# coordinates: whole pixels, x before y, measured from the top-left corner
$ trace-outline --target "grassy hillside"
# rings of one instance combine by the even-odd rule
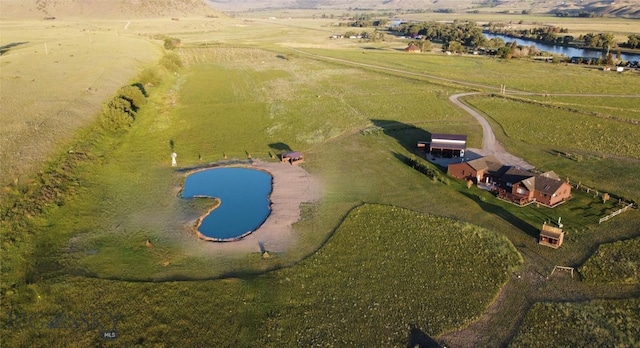
[[[125,0],[121,1],[83,0],[0,0],[0,6],[3,10],[0,18],[5,19],[57,17],[55,18],[99,18],[104,19],[165,17],[218,15],[215,11],[209,7],[201,0]]]
[[[544,0],[441,0],[437,1],[419,0],[369,0],[347,1],[325,0],[268,0],[259,2],[251,0],[207,0],[212,7],[222,11],[254,11],[280,9],[307,9],[330,10],[367,11],[381,10],[386,11],[392,10],[402,13],[406,11],[433,12],[445,10],[447,12],[462,13],[472,11],[509,13],[522,13],[523,11],[531,13],[554,13],[558,11],[566,11],[577,14],[579,12],[593,12],[595,16],[606,16],[636,18],[640,18],[640,4],[633,0],[606,1],[600,0],[577,0],[552,2]]]

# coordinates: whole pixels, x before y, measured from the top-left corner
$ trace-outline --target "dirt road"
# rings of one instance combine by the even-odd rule
[[[486,119],[476,111],[465,104],[458,98],[472,95],[481,94],[476,92],[472,92],[470,93],[462,93],[453,95],[449,97],[450,101],[470,114],[481,124],[483,131],[483,136],[482,149],[476,149],[470,148],[469,150],[484,156],[493,155],[505,164],[516,166],[526,169],[532,169],[535,167],[528,163],[521,158],[515,156],[507,152],[501,144],[496,139],[492,127]]]

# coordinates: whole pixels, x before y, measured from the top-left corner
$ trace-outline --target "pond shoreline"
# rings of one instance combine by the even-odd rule
[[[197,219],[195,223],[191,222],[189,229],[202,240],[208,243],[210,249],[229,251],[244,251],[253,252],[262,251],[261,245],[265,250],[277,252],[284,251],[296,237],[292,225],[300,219],[300,207],[301,203],[316,201],[320,198],[320,187],[317,179],[313,177],[302,168],[279,162],[266,162],[259,160],[252,160],[248,161],[225,161],[203,166],[178,170],[187,176],[194,173],[214,168],[227,168],[238,167],[259,170],[269,173],[272,178],[272,188],[269,196],[271,211],[264,222],[253,231],[249,231],[238,237],[223,240],[209,237],[202,234],[198,229],[202,221],[208,214],[220,205],[215,206]]]

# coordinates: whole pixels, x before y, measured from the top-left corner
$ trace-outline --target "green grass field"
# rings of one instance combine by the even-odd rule
[[[541,340],[527,331],[544,323],[538,308],[548,301],[574,302],[602,298],[611,288],[602,280],[587,281],[588,273],[573,280],[548,276],[554,265],[581,266],[599,258],[598,245],[638,237],[639,213],[634,209],[598,226],[597,219],[616,208],[614,203],[578,191],[570,202],[555,209],[533,206],[521,208],[497,200],[487,192],[467,186],[422,160],[414,145],[434,132],[468,133],[470,146],[481,147],[481,129],[474,119],[449,104],[448,96],[471,89],[460,82],[489,84],[472,88],[485,91],[507,79],[524,90],[544,93],[566,89],[587,93],[586,83],[601,92],[629,93],[633,75],[597,75],[593,70],[528,62],[422,55],[411,56],[390,50],[372,54],[354,50],[303,49],[316,54],[399,69],[392,71],[292,52],[289,47],[315,28],[307,20],[305,28],[219,21],[219,37],[187,20],[178,22],[188,44],[179,51],[187,66],[150,89],[149,103],[140,110],[131,129],[120,133],[101,132],[92,121],[74,139],[71,148],[87,155],[69,169],[63,160],[47,165],[54,171],[68,172],[73,183],[61,199],[34,216],[11,215],[15,221],[3,221],[3,278],[0,316],[2,343],[12,346],[104,346],[98,328],[73,327],[57,328],[7,327],[13,314],[35,314],[40,325],[63,312],[68,324],[89,313],[121,315],[117,345],[264,346],[328,345],[407,346],[418,332],[438,339],[487,319],[486,306],[495,303],[484,330],[464,341],[467,346],[505,345],[520,331],[513,345]],[[188,230],[189,223],[208,208],[203,202],[182,200],[176,196],[184,176],[170,167],[171,142],[183,168],[229,159],[263,158],[286,147],[305,152],[305,169],[320,179],[324,193],[321,201],[303,206],[302,220],[295,225],[296,240],[291,249],[263,260],[259,254],[213,253]],[[587,115],[586,105],[576,113],[505,99],[477,97],[470,103],[488,115],[502,144],[538,167],[611,193],[638,200],[638,155],[633,143],[637,126]],[[569,303],[558,321],[578,315],[587,327],[599,327],[602,316],[585,319],[583,313],[613,308],[624,318],[637,302],[633,290],[615,288],[615,294],[627,302]],[[537,245],[537,231],[543,221],[555,221],[561,215],[567,231],[566,242],[558,251]],[[579,118],[582,129],[598,141],[578,142],[575,134],[546,133],[541,141],[521,123],[539,131],[557,121],[571,124],[572,117]],[[296,31],[296,36],[258,39],[200,47],[197,41],[237,41],[239,36]],[[38,182],[7,187],[18,203],[38,195]],[[592,105],[599,110],[621,107],[628,116],[635,112],[633,104],[618,105],[621,98],[598,99]],[[433,180],[404,164],[405,158],[414,158],[437,173]],[[612,331],[617,342],[633,346],[633,329]],[[529,306],[534,305],[521,326],[498,325],[500,318],[524,319]],[[555,155],[552,150],[577,151],[580,161]],[[153,31],[159,23],[136,23],[141,33]],[[328,29],[322,27],[311,41],[320,43]],[[71,158],[66,148],[53,158]],[[599,141],[615,135],[624,141]],[[415,73],[447,78],[445,82]],[[378,126],[381,132],[360,132]]]
[[[593,256],[580,268],[580,272],[585,280],[590,283],[634,283],[636,284],[640,282],[640,273],[638,260],[640,260],[640,239],[637,238],[632,240],[620,241],[613,243],[601,245]]]
[[[526,347],[545,346],[551,343],[566,346],[623,346],[632,347],[640,344],[638,340],[640,336],[640,300],[636,299],[624,300],[596,301],[577,303],[539,303],[533,306],[526,318],[519,333],[509,347]]]

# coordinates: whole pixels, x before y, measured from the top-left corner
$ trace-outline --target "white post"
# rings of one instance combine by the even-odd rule
[[[177,163],[176,159],[177,155],[174,151],[171,155],[172,161],[172,167],[178,166],[177,165]]]

